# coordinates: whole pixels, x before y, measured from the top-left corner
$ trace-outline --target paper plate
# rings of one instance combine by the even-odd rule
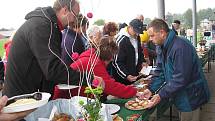
[[[73,85],[61,84],[60,84],[58,85],[57,85],[59,89],[63,90],[67,90],[77,88],[80,86]]]
[[[140,73],[144,75],[149,75],[151,70],[152,70],[152,66],[147,66],[149,67],[144,66],[141,70]]]
[[[119,106],[115,104],[104,104],[106,109],[107,109],[109,114],[113,114],[119,111],[120,110],[120,106]]]
[[[49,99],[51,96],[49,93],[41,92],[42,94],[42,99],[35,102],[23,104],[12,106],[8,106],[4,107],[2,111],[5,113],[12,113],[25,111],[37,108],[47,103]],[[19,96],[14,96],[17,97],[21,97],[26,95],[21,95]],[[14,98],[13,96],[12,98]]]

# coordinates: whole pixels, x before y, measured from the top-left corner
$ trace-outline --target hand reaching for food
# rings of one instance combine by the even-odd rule
[[[148,100],[152,95],[152,92],[148,89],[146,89],[142,92],[137,93],[138,98],[140,99],[144,99]]]
[[[147,66],[151,64],[150,59],[149,58],[145,58],[146,63],[144,63],[143,62],[142,67],[144,66],[148,67]]]
[[[147,105],[146,104],[146,108],[151,108],[157,105],[161,100],[160,96],[158,95],[160,94],[155,94],[151,99]]]
[[[145,67],[147,68],[148,67],[150,62],[146,62],[151,60],[145,60],[147,61],[142,63],[142,68]]]
[[[127,77],[127,81],[128,79],[131,83],[132,82],[136,81],[137,77],[137,76],[128,75]]]

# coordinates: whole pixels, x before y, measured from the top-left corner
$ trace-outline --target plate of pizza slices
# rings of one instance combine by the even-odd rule
[[[128,109],[133,110],[142,110],[148,108],[146,107],[149,102],[149,100],[141,100],[137,98],[133,98],[135,99],[129,100],[129,101],[125,103],[125,107]]]

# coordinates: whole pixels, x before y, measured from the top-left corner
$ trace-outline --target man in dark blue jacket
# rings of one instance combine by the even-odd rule
[[[189,41],[184,38],[177,37],[173,30],[170,30],[166,22],[160,19],[154,19],[149,25],[148,31],[150,38],[159,48],[159,53],[156,57],[160,60],[160,64],[158,64],[159,72],[160,77],[154,77],[148,89],[144,91],[146,99],[150,97],[154,94],[148,106],[150,108],[158,104],[162,100],[167,100],[172,101],[180,112],[190,112],[194,111],[198,112],[199,107],[204,104],[208,102],[209,98],[209,91],[206,79],[205,79],[199,59],[195,49]],[[198,121],[197,115],[195,116],[189,115],[186,119],[182,118],[181,121]]]

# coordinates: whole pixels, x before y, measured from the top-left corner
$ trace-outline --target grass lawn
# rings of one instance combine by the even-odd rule
[[[5,39],[0,39],[0,57],[3,57],[3,55],[5,51],[4,47],[4,43],[9,39],[7,38]]]

